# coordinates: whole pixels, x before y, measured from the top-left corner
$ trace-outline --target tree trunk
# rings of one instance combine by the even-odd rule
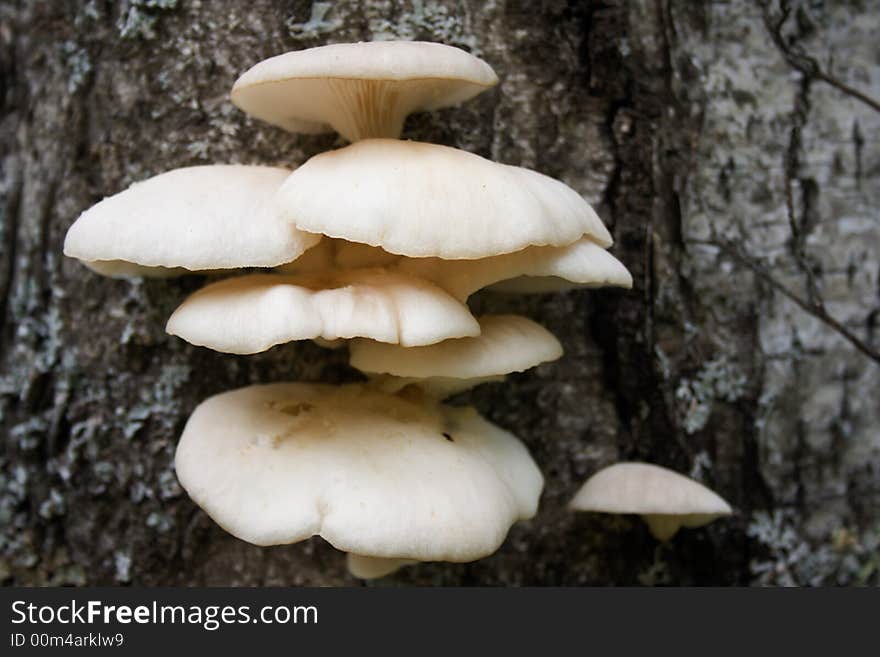
[[[355,380],[343,353],[296,342],[256,356],[236,357],[189,346],[162,330],[171,312],[204,278],[121,281],[102,278],[60,254],[65,231],[83,209],[137,180],[185,165],[234,162],[293,165],[341,143],[334,136],[296,137],[247,118],[227,101],[236,75],[266,56],[332,42],[393,38],[440,41],[468,49],[487,60],[501,76],[501,86],[458,108],[410,117],[404,137],[456,146],[502,162],[526,166],[564,180],[592,202],[616,237],[613,251],[634,274],[635,288],[519,297],[477,295],[474,309],[525,313],[554,331],[567,350],[563,360],[473,391],[468,398],[490,419],[522,438],[547,477],[539,515],[515,526],[498,554],[468,565],[422,564],[384,580],[404,584],[877,584],[880,579],[880,347],[876,333],[880,295],[880,104],[877,39],[880,12],[828,3],[774,4],[639,0],[628,2],[370,0],[360,3],[146,0],[50,2],[0,1],[0,153],[2,376],[0,380],[0,577],[6,584],[280,585],[357,583],[345,573],[343,555],[318,538],[293,546],[257,548],[227,535],[183,494],[172,471],[175,445],[189,412],[211,394],[258,382]],[[732,502],[737,514],[658,545],[636,517],[570,513],[564,506],[589,474],[617,460],[646,460],[695,476]]]

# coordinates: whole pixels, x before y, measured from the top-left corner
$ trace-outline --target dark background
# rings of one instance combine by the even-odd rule
[[[330,42],[385,38],[435,40],[463,47],[486,59],[502,78],[500,86],[459,108],[410,117],[404,137],[447,144],[560,178],[590,199],[616,237],[613,251],[634,274],[635,288],[525,297],[477,296],[474,309],[521,312],[546,325],[566,346],[564,359],[472,392],[470,399],[486,416],[524,439],[548,480],[537,518],[516,525],[498,554],[468,565],[426,564],[405,569],[383,583],[491,585],[674,584],[876,584],[880,579],[880,401],[877,397],[880,221],[880,65],[880,14],[871,2],[689,2],[684,0],[487,2],[237,2],[232,0],[0,1],[0,320],[0,437],[0,578],[5,584],[278,585],[357,584],[345,572],[343,556],[321,540],[266,550],[227,536],[181,492],[172,469],[174,446],[189,412],[210,394],[257,382],[354,380],[343,355],[305,343],[286,345],[256,356],[235,357],[192,347],[163,333],[166,317],[204,278],[122,282],[100,277],[60,255],[64,233],[81,211],[134,181],[188,164],[235,162],[292,165],[340,143],[334,136],[297,137],[247,119],[226,98],[235,77],[263,57]],[[584,480],[604,464],[637,458],[665,465],[703,481],[731,502],[737,514],[658,546],[637,518],[568,513],[563,507]]]

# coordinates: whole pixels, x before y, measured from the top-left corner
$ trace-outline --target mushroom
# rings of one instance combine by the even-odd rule
[[[211,165],[176,169],[134,184],[124,191],[103,200],[82,213],[66,233],[64,254],[78,259],[97,272],[112,276],[140,275],[165,276],[192,271],[250,267],[272,267],[291,261],[319,242],[321,236],[298,231],[290,222],[282,221],[275,211],[272,197],[291,171],[282,168],[238,165]]]
[[[646,463],[628,462],[615,464],[599,471],[586,481],[570,503],[570,508],[579,511],[592,511],[605,513],[640,514],[647,524],[652,535],[660,541],[667,541],[682,527],[696,527],[704,525],[721,516],[732,514],[732,510],[728,503],[718,495],[698,482],[666,468]]]
[[[564,246],[533,246],[512,253],[472,260],[449,260],[428,257],[410,258],[389,253],[380,248],[333,238],[325,238],[295,261],[276,268],[279,272],[292,273],[363,267],[383,266],[393,271],[400,271],[431,281],[463,301],[476,291],[487,287],[493,291],[520,293],[556,292],[574,288],[609,286],[632,287],[632,276],[611,253],[586,237]]]
[[[465,300],[477,290],[487,287],[494,289],[501,285],[507,285],[501,291],[534,292],[557,291],[574,287],[596,287],[612,285],[628,288],[632,287],[632,277],[626,268],[613,255],[589,238],[583,238],[567,245],[530,247],[511,253],[475,260],[446,260],[439,258],[401,258],[395,265],[395,269],[433,282],[460,300]]]
[[[526,370],[541,363],[558,359],[564,353],[561,344],[549,331],[526,317],[514,315],[486,315],[479,318],[480,332],[479,336],[448,340],[427,346],[406,348],[362,339],[353,340],[350,344],[350,365],[370,375],[391,375],[379,380],[380,387],[389,391],[395,391],[414,383],[431,395],[440,398],[463,391],[483,382],[502,380],[506,374]]]
[[[347,568],[350,574],[359,579],[377,579],[393,573],[405,566],[419,563],[415,560],[405,559],[373,557],[349,553],[346,558]]]
[[[342,385],[278,383],[251,386],[213,396],[200,404],[190,416],[177,447],[175,465],[178,478],[190,497],[226,530],[241,539],[258,545],[289,544],[318,534],[340,550],[364,556],[425,561],[468,562],[489,555],[500,546],[513,522],[534,515],[544,480],[524,445],[516,437],[481,418],[475,410],[413,401],[356,384]]]
[[[335,44],[282,54],[260,62],[247,71],[235,82],[231,94],[232,102],[246,113],[292,132],[317,133],[336,130],[349,141],[375,137],[399,138],[406,115],[416,111],[427,111],[461,103],[498,83],[498,77],[486,62],[458,48],[435,43],[399,41]]]
[[[474,259],[514,252],[532,245],[566,246],[586,235],[605,248],[613,243],[610,234],[592,208],[578,193],[560,181],[528,169],[495,163],[472,153],[440,145],[387,139],[369,139],[314,156],[290,175],[276,194],[279,214],[302,230],[382,248],[391,253],[414,257],[438,257],[446,259]]]
[[[314,157],[296,171],[267,167],[223,165],[176,169],[133,186],[85,211],[68,231],[64,252],[107,276],[168,275],[249,267],[282,267],[285,273],[246,275],[211,284],[187,298],[169,318],[166,330],[192,343],[231,353],[252,354],[291,340],[310,339],[332,347],[352,338],[351,363],[374,377],[371,383],[339,385],[284,383],[252,386],[216,395],[202,402],[189,418],[176,450],[175,465],[180,483],[195,502],[232,535],[258,545],[288,544],[318,535],[348,554],[349,570],[358,577],[376,577],[417,561],[472,562],[497,550],[514,522],[535,515],[544,477],[519,439],[482,418],[475,409],[444,406],[436,398],[560,357],[563,349],[551,334],[530,320],[515,316],[486,316],[478,323],[464,303],[472,291],[505,281],[508,288],[611,285],[632,286],[632,277],[607,250],[613,238],[588,203],[566,184],[528,169],[495,163],[473,154],[443,146],[398,140],[407,113],[460,103],[498,82],[487,63],[461,50],[438,44],[398,42],[341,44],[281,55],[257,64],[234,83],[232,101],[247,112],[289,130],[305,132],[336,130],[353,145]],[[719,505],[693,505],[673,520],[663,504],[641,509],[656,535],[671,535],[669,527],[725,512]]]
[[[446,339],[479,335],[479,325],[464,305],[433,284],[401,273],[390,273],[382,269],[361,269],[302,275],[257,274],[231,278],[206,286],[189,297],[176,309],[167,322],[166,331],[193,344],[228,353],[249,354],[264,351],[275,345],[295,340],[320,338],[328,342],[341,338],[366,337],[383,342],[414,346],[432,344]]]

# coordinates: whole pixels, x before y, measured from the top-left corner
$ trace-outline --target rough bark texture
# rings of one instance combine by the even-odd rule
[[[880,577],[880,419],[878,345],[880,234],[880,83],[879,12],[868,2],[771,3],[646,0],[627,2],[372,0],[356,3],[167,0],[75,1],[1,0],[0,5],[0,210],[2,214],[0,402],[0,580],[7,584],[159,584],[351,585],[342,555],[321,540],[262,550],[228,536],[182,494],[171,466],[176,441],[190,410],[210,394],[259,381],[357,379],[341,353],[295,343],[253,357],[233,357],[189,346],[162,331],[167,315],[202,278],[123,282],[100,277],[60,255],[64,232],[83,209],[135,181],[178,166],[215,162],[294,164],[338,144],[335,137],[294,137],[246,118],[226,100],[236,75],[263,57],[329,42],[390,38],[435,40],[467,48],[490,62],[503,80],[498,88],[461,107],[409,119],[405,137],[453,145],[561,178],[594,203],[616,237],[615,253],[635,275],[633,291],[583,291],[531,297],[477,297],[475,308],[521,312],[544,323],[567,348],[564,359],[470,394],[482,412],[526,441],[548,480],[538,517],[516,526],[497,555],[468,565],[427,564],[405,569],[386,584],[877,584]],[[624,458],[654,461],[703,480],[737,507],[736,515],[658,546],[636,518],[570,513],[563,508],[582,481],[599,467]]]

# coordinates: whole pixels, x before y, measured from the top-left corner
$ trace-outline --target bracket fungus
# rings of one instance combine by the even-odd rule
[[[370,375],[387,375],[379,380],[384,390],[397,390],[409,385],[417,385],[429,394],[442,398],[468,389],[483,382],[503,380],[506,374],[522,371],[561,357],[563,352],[561,344],[549,331],[527,318],[515,315],[487,315],[479,318],[480,332],[479,336],[448,340],[428,346],[405,348],[398,345],[383,344],[370,340],[353,340],[350,345],[350,362],[353,367]]]
[[[435,43],[388,42],[331,45],[282,55],[261,62],[241,76],[232,89],[232,101],[251,115],[296,132],[336,130],[353,144],[313,157],[294,170],[255,166],[217,165],[173,170],[133,186],[85,211],[68,231],[64,253],[109,276],[158,275],[257,267],[274,269],[274,273],[253,273],[211,283],[184,300],[169,318],[165,330],[194,344],[229,353],[252,354],[285,342],[310,339],[327,346],[349,345],[352,365],[372,377],[363,384],[271,383],[221,393],[202,402],[190,415],[174,457],[178,478],[192,499],[231,534],[257,545],[287,544],[318,534],[347,554],[350,572],[365,579],[385,575],[405,564],[426,561],[464,562],[484,557],[498,549],[514,522],[535,515],[544,480],[523,442],[468,408],[441,404],[443,396],[561,357],[563,347],[546,329],[523,317],[508,315],[474,318],[465,302],[474,291],[498,284],[521,291],[633,284],[629,272],[608,250],[613,238],[591,206],[572,187],[535,171],[495,162],[452,147],[397,140],[407,113],[461,103],[498,82],[487,63],[461,50]]]
[[[599,471],[584,483],[570,503],[572,510],[624,514],[639,514],[647,524],[652,535],[660,541],[665,541],[673,537],[680,527],[697,527],[707,524],[715,519],[732,513],[732,509],[724,499],[700,483],[666,468],[646,463],[629,462],[615,464]]]
[[[275,167],[234,165],[211,165],[175,169],[132,185],[127,189],[103,200],[82,213],[66,233],[64,254],[78,259],[99,273],[112,276],[166,276],[192,271],[216,270],[245,267],[272,267],[294,260],[320,241],[320,236],[299,231],[289,222],[282,221],[274,210],[273,199],[278,187],[290,174],[289,170]]]
[[[243,74],[234,84],[231,95],[232,102],[248,114],[292,132],[318,133],[336,130],[349,141],[378,137],[399,138],[406,115],[418,111],[427,111],[458,104],[497,84],[498,77],[486,62],[458,48],[436,43],[396,41],[335,44],[282,54],[260,62]]]
[[[317,384],[283,383],[252,386],[210,397],[196,408],[183,431],[174,460],[179,479],[191,497],[230,533],[257,545],[286,544],[319,534],[340,550],[367,556],[420,560],[468,561],[487,556],[498,548],[514,521],[534,515],[544,480],[521,441],[478,416],[475,410],[412,401],[355,384],[336,386]]]
[[[369,139],[314,156],[290,175],[277,192],[278,212],[301,230],[382,248],[391,253],[414,257],[437,257],[447,259],[476,259],[513,252],[534,245],[567,245],[587,235],[604,247],[610,246],[613,239],[593,209],[577,192],[560,181],[525,168],[496,163],[466,151],[440,145],[388,139]]]
[[[167,322],[166,331],[191,343],[227,353],[252,354],[289,341],[319,338],[326,341],[357,337],[367,337],[378,341],[413,346],[432,344],[446,339],[479,335],[479,325],[466,306],[429,282],[403,274],[386,272],[380,268],[294,276],[274,274],[256,274],[231,278],[207,286],[194,293],[177,308]]]

